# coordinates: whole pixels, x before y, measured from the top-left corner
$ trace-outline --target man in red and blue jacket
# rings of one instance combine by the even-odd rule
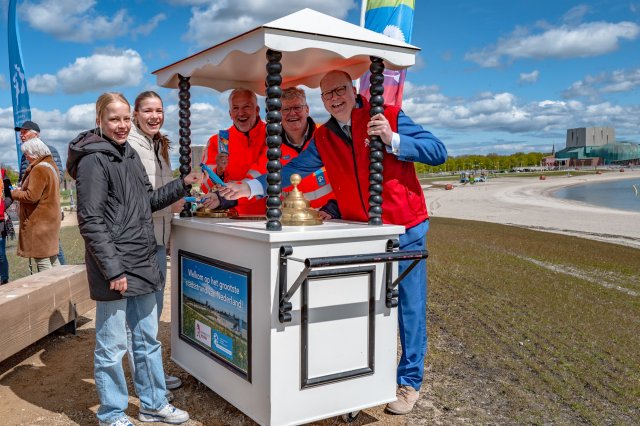
[[[324,106],[331,115],[329,121],[317,129],[313,140],[305,150],[282,169],[282,181],[286,182],[294,172],[304,176],[324,165],[331,178],[333,190],[342,219],[366,222],[368,218],[369,154],[368,136],[379,135],[385,145],[383,164],[383,223],[405,226],[406,232],[400,236],[400,250],[425,250],[429,223],[424,194],[416,174],[413,161],[438,166],[446,161],[447,153],[445,146],[439,139],[415,123],[397,107],[385,107],[384,113],[369,117],[369,103],[357,95],[350,76],[343,71],[331,71],[324,76],[320,84]],[[427,342],[426,327],[427,277],[426,262],[422,261],[400,282],[398,312],[402,353],[397,372],[397,401],[387,404],[387,410],[396,414],[408,414],[418,399],[423,377]],[[266,175],[250,181],[235,188],[227,188],[220,193],[229,198],[263,195],[266,187]],[[399,262],[399,274],[409,267],[410,262]]]

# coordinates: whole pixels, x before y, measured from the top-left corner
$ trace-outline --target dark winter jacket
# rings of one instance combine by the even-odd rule
[[[85,259],[91,298],[100,301],[116,300],[123,297],[120,293],[109,289],[111,280],[126,275],[128,287],[124,297],[146,294],[162,289],[164,282],[156,257],[156,242],[151,212],[164,208],[177,201],[187,193],[182,179],[177,179],[154,191],[138,155],[127,143],[119,145],[102,137],[94,130],[84,132],[70,142],[67,163],[67,172],[76,180],[77,196],[77,214],[80,231],[85,241]]]

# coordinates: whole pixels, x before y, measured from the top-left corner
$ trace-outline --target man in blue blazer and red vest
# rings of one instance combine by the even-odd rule
[[[385,145],[383,164],[383,224],[405,225],[406,231],[400,238],[400,250],[425,250],[429,223],[424,194],[416,174],[413,161],[436,166],[446,161],[447,153],[445,146],[439,139],[415,123],[397,107],[385,106],[384,113],[369,117],[369,102],[357,95],[349,73],[335,70],[326,74],[320,82],[323,104],[332,117],[316,130],[314,137],[306,150],[282,168],[282,181],[287,183],[294,172],[304,177],[325,165],[331,180],[341,219],[368,222],[369,155],[368,136],[378,135]],[[397,401],[387,404],[387,411],[396,414],[408,414],[418,399],[423,379],[425,357],[427,348],[426,320],[427,280],[426,262],[422,261],[400,282],[398,313],[402,353],[397,372]],[[259,196],[264,194],[266,186],[266,175],[257,179],[226,188],[219,193],[227,198]],[[410,265],[408,261],[399,263],[400,274]]]

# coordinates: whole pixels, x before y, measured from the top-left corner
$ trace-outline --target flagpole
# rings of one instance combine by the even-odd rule
[[[365,18],[368,0],[362,0],[361,3],[360,25],[360,26],[364,28],[365,24]],[[360,85],[360,78],[359,78],[355,80],[355,86],[359,91]]]
[[[365,18],[368,0],[362,0],[361,5],[360,25],[362,27],[364,27],[365,23]]]

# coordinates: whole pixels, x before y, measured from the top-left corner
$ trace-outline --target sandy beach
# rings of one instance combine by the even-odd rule
[[[512,225],[545,231],[567,234],[640,248],[640,212],[625,211],[601,207],[578,202],[558,199],[551,195],[555,190],[567,186],[618,179],[629,179],[630,196],[635,196],[630,185],[640,183],[640,170],[625,169],[624,173],[614,171],[598,175],[570,176],[547,176],[545,181],[536,177],[509,177],[490,179],[486,182],[473,185],[456,184],[453,190],[445,190],[436,185],[425,189],[429,214],[433,217],[444,217],[482,221]]]

